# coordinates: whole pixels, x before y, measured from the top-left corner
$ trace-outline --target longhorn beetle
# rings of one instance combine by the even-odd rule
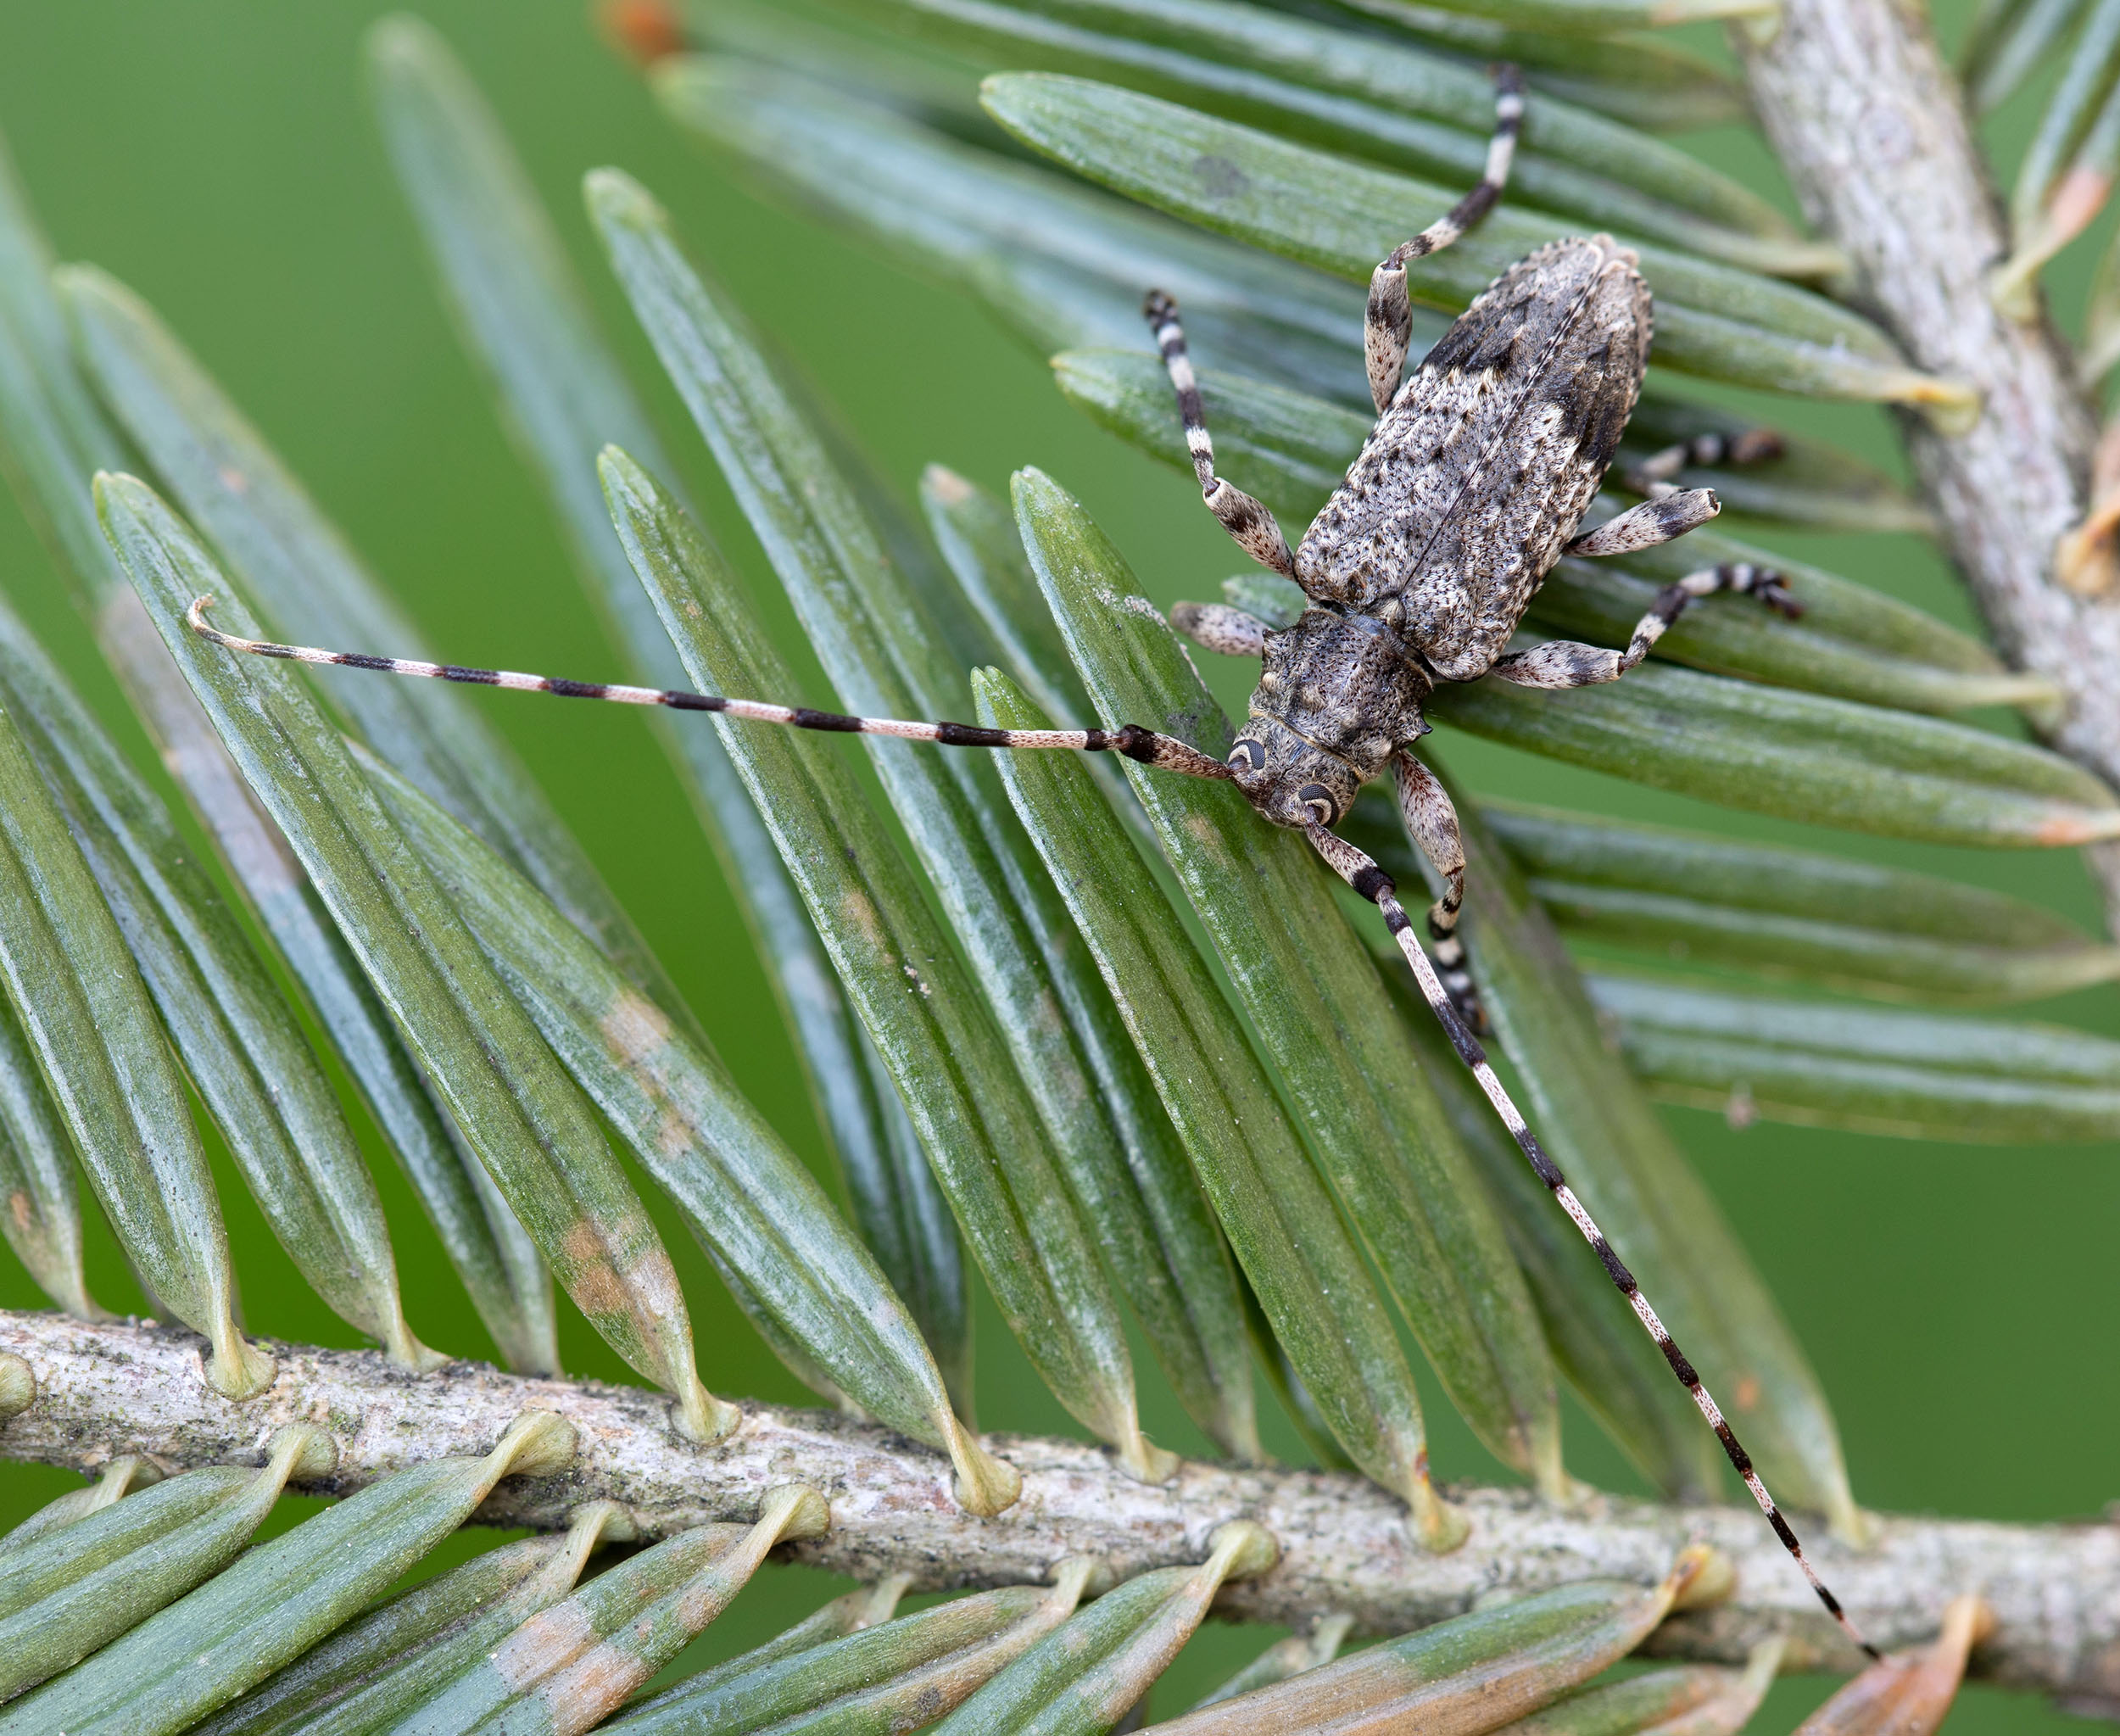
[[[1816,1572],[1717,1404],[1503,1087],[1474,1030],[1481,1021],[1456,930],[1465,871],[1459,822],[1444,789],[1410,751],[1428,728],[1421,707],[1437,684],[1494,676],[1532,688],[1565,689],[1615,680],[1636,666],[1693,600],[1732,589],[1791,617],[1799,611],[1776,572],[1743,563],[1704,568],[1664,589],[1622,651],[1562,640],[1505,650],[1533,594],[1561,555],[1598,557],[1653,547],[1695,529],[1720,511],[1711,490],[1677,490],[1666,481],[1683,454],[1659,454],[1638,479],[1651,498],[1577,535],[1636,404],[1652,337],[1652,299],[1632,254],[1604,235],[1549,243],[1502,274],[1459,318],[1409,377],[1404,376],[1411,319],[1405,263],[1451,244],[1495,204],[1505,183],[1525,104],[1520,75],[1506,65],[1497,71],[1497,125],[1481,181],[1443,217],[1391,253],[1373,272],[1365,317],[1366,370],[1379,420],[1346,477],[1292,553],[1268,508],[1219,477],[1175,302],[1152,290],[1143,305],[1178,400],[1190,454],[1209,511],[1259,564],[1301,586],[1308,606],[1282,631],[1227,604],[1178,604],[1172,624],[1206,649],[1264,658],[1262,677],[1226,762],[1145,727],[1029,731],[856,717],[717,695],[589,682],[240,639],[209,626],[203,597],[187,613],[192,630],[231,650],[439,679],[712,713],[762,723],[988,749],[1109,751],[1183,776],[1230,780],[1266,820],[1301,831],[1329,866],[1382,913],[1435,1015],[1537,1173],[1577,1226],[1704,1418],[1769,1522],[1829,1612],[1856,1646],[1877,1657]],[[1427,915],[1436,961],[1420,946],[1389,875],[1331,829],[1388,763],[1406,825],[1445,885]]]

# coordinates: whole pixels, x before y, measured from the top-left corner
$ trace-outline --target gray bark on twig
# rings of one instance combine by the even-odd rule
[[[793,1550],[797,1558],[864,1578],[904,1571],[923,1588],[1037,1582],[1068,1554],[1102,1555],[1119,1575],[1202,1558],[1210,1532],[1239,1516],[1266,1524],[1286,1552],[1273,1573],[1225,1592],[1222,1607],[1241,1618],[1295,1624],[1339,1610],[1367,1632],[1401,1632],[1464,1611],[1479,1599],[1597,1576],[1653,1582],[1689,1540],[1711,1541],[1737,1569],[1730,1600],[1666,1623],[1653,1645],[1663,1654],[1735,1661],[1770,1632],[1793,1636],[1792,1667],[1855,1665],[1755,1511],[1743,1508],[1668,1508],[1598,1496],[1557,1507],[1524,1490],[1453,1489],[1473,1523],[1470,1541],[1446,1557],[1425,1554],[1392,1497],[1353,1476],[1186,1464],[1172,1483],[1152,1488],[1131,1481],[1102,1448],[1063,1441],[995,1436],[988,1443],[1024,1473],[1024,1499],[996,1520],[972,1519],[950,1500],[948,1461],[888,1432],[829,1414],[749,1404],[733,1438],[703,1449],[675,1434],[665,1396],[640,1389],[527,1378],[464,1362],[423,1376],[391,1367],[380,1354],[271,1344],[279,1376],[263,1397],[237,1405],[204,1386],[198,1338],[151,1324],[87,1324],[58,1315],[0,1312],[0,1345],[31,1363],[40,1390],[31,1409],[0,1426],[0,1457],[92,1470],[125,1452],[148,1455],[168,1471],[212,1463],[257,1463],[273,1429],[298,1418],[327,1427],[340,1448],[339,1470],[315,1492],[342,1494],[405,1465],[441,1455],[484,1454],[520,1411],[550,1409],[577,1424],[583,1450],[565,1476],[505,1482],[477,1516],[482,1522],[554,1528],[583,1500],[612,1497],[633,1508],[650,1536],[710,1520],[750,1519],[767,1488],[795,1479],[812,1483],[830,1503],[831,1532]],[[1812,1552],[1867,1632],[1888,1647],[1931,1638],[1950,1596],[1976,1590],[1994,1607],[2000,1626],[1973,1661],[1976,1675],[2082,1701],[2120,1699],[2120,1528],[2108,1524],[2035,1527],[1883,1517],[1875,1546],[1856,1553],[1815,1535]]]
[[[1998,312],[1988,294],[1988,272],[2007,252],[2005,223],[1952,75],[1942,60],[1922,7],[1883,0],[1786,0],[1779,28],[1764,42],[1739,39],[1758,114],[1810,219],[1853,262],[1853,299],[1888,327],[1917,367],[1967,383],[1982,394],[1983,409],[1971,428],[1954,433],[1912,413],[1902,418],[1911,461],[1954,555],[2004,655],[2018,667],[2050,677],[2066,695],[2062,714],[2045,733],[2052,745],[2109,780],[2120,784],[2120,601],[2073,595],[2054,580],[2056,541],[2083,519],[2094,436],[2092,417],[2062,345],[2045,321],[2020,325]],[[2089,851],[2106,895],[2109,922],[2120,932],[2120,848],[2106,844]]]

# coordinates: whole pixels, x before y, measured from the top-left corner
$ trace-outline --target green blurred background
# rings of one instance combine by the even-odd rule
[[[443,315],[360,94],[359,46],[378,0],[310,0],[299,8],[212,0],[81,0],[0,14],[0,126],[62,258],[94,260],[147,295],[251,415],[449,657],[592,678],[616,667],[541,500],[508,448]],[[2032,1521],[2095,1516],[2117,1490],[2111,1444],[2120,1427],[2110,1334],[2120,1295],[2120,1174],[2111,1149],[1925,1146],[1760,1124],[1738,1134],[1712,1114],[1672,1109],[1672,1122],[1741,1231],[1816,1363],[1838,1409],[1859,1498],[1873,1508]],[[1098,432],[1061,402],[1044,369],[963,296],[929,287],[755,200],[659,117],[634,72],[600,42],[579,0],[434,0],[421,8],[452,41],[513,133],[694,490],[752,576],[761,610],[793,646],[792,622],[603,271],[579,213],[578,176],[600,163],[628,168],[667,204],[685,240],[840,405],[902,488],[933,459],[1001,490],[1014,466],[1035,462],[1086,501],[1159,601],[1206,596],[1239,564],[1189,483]],[[773,1123],[821,1169],[823,1153],[790,1048],[718,871],[650,737],[631,712],[491,696],[490,714],[544,783],[694,1003],[737,1075]],[[1873,856],[2028,893],[2095,925],[2095,901],[2075,857],[1905,847],[1727,814],[1443,732],[1437,740],[1452,765],[1483,790]],[[0,583],[145,766],[153,759],[25,521],[0,503]],[[252,1327],[327,1346],[354,1341],[298,1278],[225,1161],[220,1186]],[[468,1356],[492,1354],[413,1197],[371,1138],[413,1326],[429,1343]],[[706,1380],[717,1391],[797,1402],[803,1395],[742,1322],[672,1213],[663,1232],[686,1277]],[[1941,561],[1911,538],[1798,536],[1781,544],[1969,624],[1967,605]],[[1061,1433],[1069,1426],[988,1309],[979,1332],[979,1416],[987,1427]],[[701,1660],[753,1643],[834,1588],[813,1571],[776,1567],[695,1649]],[[1892,433],[1881,412],[1775,405],[1771,415],[1896,463]],[[1166,1710],[1228,1670],[1269,1636],[1208,1629],[1163,1687]],[[2060,1714],[1975,1689],[1948,1726],[1955,1733],[2061,1728]],[[61,1471],[0,1465],[0,1530],[79,1480]],[[1570,1468],[1608,1488],[1639,1484],[1577,1409],[1570,1415]],[[1499,1474],[1436,1397],[1435,1462],[1446,1479]],[[571,1372],[626,1379],[616,1359],[562,1302],[561,1346]],[[91,1286],[107,1306],[141,1306],[113,1244],[96,1226]],[[2120,1035],[2120,992],[2108,987],[2037,1012]],[[1201,1444],[1141,1357],[1151,1432],[1181,1449]],[[1719,163],[1777,188],[1763,147],[1738,135],[1701,141]],[[1825,1685],[1784,1683],[1756,1728],[1786,1728]],[[45,1306],[20,1270],[0,1254],[0,1307]],[[2064,309],[2080,297],[2090,245],[2080,243],[2056,274]],[[2005,158],[2029,126],[2027,94],[1992,129]],[[1211,673],[1231,701],[1245,685],[1235,667]],[[802,701],[832,698],[810,663]],[[1970,8],[1939,1],[1947,36]]]

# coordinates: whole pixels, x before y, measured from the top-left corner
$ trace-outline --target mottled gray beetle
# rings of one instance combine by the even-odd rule
[[[1497,126],[1481,181],[1454,209],[1380,263],[1372,278],[1364,333],[1369,378],[1380,419],[1346,478],[1292,554],[1268,509],[1219,478],[1175,304],[1153,291],[1144,305],[1179,399],[1189,449],[1208,508],[1247,553],[1303,589],[1309,606],[1284,631],[1226,605],[1178,605],[1173,624],[1206,648],[1264,659],[1246,723],[1225,762],[1147,728],[1027,731],[854,717],[764,702],[271,644],[226,635],[207,624],[204,597],[188,612],[192,629],[228,649],[315,663],[724,715],[765,723],[971,747],[1117,751],[1168,772],[1232,781],[1263,817],[1302,832],[1335,871],[1381,912],[1439,1021],[1541,1179],[1574,1221],[1722,1443],[1727,1456],[1827,1609],[1855,1644],[1876,1656],[1822,1581],[1722,1414],[1612,1248],[1524,1121],[1467,1020],[1478,1018],[1455,930],[1465,866],[1456,816],[1441,785],[1409,751],[1427,728],[1422,706],[1437,683],[1495,676],[1531,687],[1568,688],[1614,680],[1637,665],[1691,600],[1728,589],[1795,613],[1777,574],[1743,564],[1703,569],[1661,592],[1623,651],[1563,641],[1506,650],[1532,594],[1561,555],[1611,555],[1672,540],[1717,513],[1710,490],[1676,491],[1649,472],[1649,500],[1577,536],[1635,405],[1652,337],[1652,299],[1632,254],[1606,237],[1554,241],[1513,266],[1484,292],[1404,380],[1410,316],[1404,262],[1447,246],[1495,204],[1505,182],[1524,103],[1520,78],[1506,67],[1498,73]],[[1389,763],[1409,830],[1446,885],[1429,915],[1440,975],[1379,866],[1331,829]]]
[[[1585,535],[1576,535],[1635,406],[1651,344],[1652,299],[1631,254],[1606,237],[1555,241],[1517,264],[1481,293],[1402,384],[1410,321],[1404,263],[1448,245],[1495,203],[1505,179],[1523,102],[1515,76],[1501,75],[1497,131],[1483,181],[1447,216],[1386,257],[1373,276],[1364,334],[1369,379],[1379,419],[1363,449],[1292,555],[1268,509],[1214,475],[1213,449],[1174,303],[1152,292],[1144,307],[1176,392],[1191,457],[1210,511],[1256,561],[1301,587],[1310,606],[1284,632],[1227,605],[1180,604],[1171,617],[1179,630],[1213,651],[1264,657],[1264,669],[1229,762],[1238,786],[1263,816],[1296,829],[1336,825],[1362,785],[1392,765],[1407,827],[1447,884],[1429,919],[1446,985],[1470,1022],[1480,1024],[1454,929],[1463,892],[1464,857],[1456,817],[1442,787],[1409,750],[1429,729],[1421,709],[1436,684],[1495,676],[1531,687],[1568,688],[1615,680],[1637,663],[1692,600],[1724,589],[1748,592],[1784,613],[1799,612],[1775,572],[1743,563],[1703,569],[1660,593],[1624,652],[1564,641],[1506,653],[1528,603],[1562,554],[1595,558],[1671,541],[1719,511],[1710,490],[1681,490],[1636,476],[1652,498]]]

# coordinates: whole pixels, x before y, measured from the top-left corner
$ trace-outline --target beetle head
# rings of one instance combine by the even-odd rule
[[[1312,745],[1276,718],[1254,712],[1233,745],[1227,759],[1238,788],[1264,817],[1280,825],[1297,828],[1314,824],[1330,827],[1336,823],[1352,805],[1362,780],[1348,761]]]

